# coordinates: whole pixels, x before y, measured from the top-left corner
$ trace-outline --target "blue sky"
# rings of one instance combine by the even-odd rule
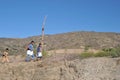
[[[47,17],[45,27],[45,34],[56,34],[69,32],[78,31],[87,31],[106,32],[115,32],[120,33],[120,0],[0,0],[0,37],[19,38],[23,38],[31,36],[41,35],[41,28],[43,20],[45,15],[47,15]]]

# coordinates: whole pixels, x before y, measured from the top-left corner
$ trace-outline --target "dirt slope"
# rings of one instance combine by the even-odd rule
[[[35,62],[27,62],[21,61],[9,63],[4,63],[6,64],[0,63],[0,80],[120,80],[120,58],[96,58],[80,59],[76,53],[76,55],[70,54],[57,54],[44,58],[43,59],[41,63],[41,61]]]

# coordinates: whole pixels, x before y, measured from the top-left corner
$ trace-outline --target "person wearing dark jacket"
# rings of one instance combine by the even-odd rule
[[[41,59],[42,57],[42,47],[40,42],[37,48],[37,55],[36,53],[37,60]]]

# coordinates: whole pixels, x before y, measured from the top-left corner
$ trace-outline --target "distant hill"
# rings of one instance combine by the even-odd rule
[[[104,32],[86,32],[83,31],[79,32],[72,32],[60,34],[50,35],[45,35],[45,40],[46,50],[63,49],[76,49],[85,48],[86,46],[94,49],[100,49],[114,47],[120,46],[120,33]],[[26,45],[32,40],[33,40],[37,43],[35,43],[35,48],[41,40],[41,36],[34,36],[30,37],[21,39],[13,38],[0,38],[0,51],[3,51],[6,47],[10,49],[10,54],[21,54],[25,53],[25,45]]]

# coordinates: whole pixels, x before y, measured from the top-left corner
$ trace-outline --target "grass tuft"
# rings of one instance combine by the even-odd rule
[[[94,54],[91,52],[84,52],[80,54],[81,59],[82,58],[85,58],[94,57]]]

